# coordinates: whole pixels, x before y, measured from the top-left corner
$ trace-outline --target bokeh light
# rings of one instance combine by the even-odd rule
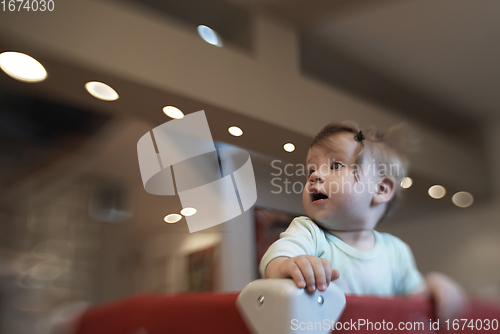
[[[87,82],[85,85],[86,90],[93,96],[98,99],[106,101],[113,101],[118,99],[119,97],[118,93],[111,87],[105,83],[94,81],[91,82]]]
[[[295,149],[295,148],[294,144],[290,143],[286,143],[283,147],[285,151],[289,152],[293,152]]]
[[[433,186],[429,188],[428,192],[429,196],[430,196],[435,199],[440,199],[444,197],[446,193],[446,191],[444,187],[440,185],[433,185]]]
[[[204,25],[200,25],[199,27],[198,25],[198,32],[202,39],[206,41],[207,43],[220,47],[223,45],[222,40],[216,31]]]
[[[459,207],[464,208],[468,207],[472,205],[474,200],[472,195],[470,193],[463,191],[459,192],[458,192],[452,196],[452,201],[455,205]]]
[[[25,82],[34,83],[44,81],[48,74],[42,64],[32,57],[23,53],[15,52],[4,52],[0,54],[0,68],[8,75],[17,80]]]
[[[170,214],[166,216],[165,215],[164,221],[167,223],[175,223],[182,219],[182,216],[178,214]]]
[[[179,109],[173,106],[166,106],[163,108],[163,112],[168,116],[174,119],[180,119],[184,117],[184,113]]]
[[[197,211],[196,209],[191,207],[187,207],[187,208],[182,209],[180,213],[185,216],[190,216],[194,215]]]
[[[236,136],[240,136],[244,133],[243,132],[240,128],[235,126],[232,126],[228,128],[228,131],[231,135]]]
[[[405,189],[412,187],[413,181],[410,177],[405,177],[401,180],[400,185],[401,187]]]

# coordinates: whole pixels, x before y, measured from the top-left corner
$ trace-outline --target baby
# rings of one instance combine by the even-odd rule
[[[394,132],[383,133],[373,130],[361,130],[356,123],[346,121],[328,124],[314,138],[307,155],[307,179],[302,198],[304,208],[307,215],[295,218],[279,240],[272,244],[263,257],[260,264],[261,276],[268,278],[292,278],[299,288],[306,288],[312,292],[316,290],[324,291],[333,279],[346,294],[391,296],[431,293],[437,304],[438,317],[443,318],[454,317],[464,309],[465,299],[461,288],[449,278],[439,273],[428,274],[425,279],[417,269],[410,247],[400,239],[387,233],[377,232],[374,228],[391,213],[401,193],[399,182],[406,174],[406,162],[396,148],[400,140],[394,137]]]

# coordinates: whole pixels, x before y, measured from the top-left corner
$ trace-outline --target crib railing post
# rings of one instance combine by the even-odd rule
[[[326,291],[322,292],[317,290],[313,293],[297,288],[292,279],[261,279],[252,282],[243,289],[237,299],[237,307],[249,330],[256,334],[325,334],[330,332],[345,308],[346,301],[345,296],[341,289],[332,282]]]

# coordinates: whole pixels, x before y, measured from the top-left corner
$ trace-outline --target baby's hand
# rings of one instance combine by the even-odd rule
[[[273,278],[293,278],[293,279],[298,288],[307,288],[310,292],[314,292],[317,288],[321,291],[325,291],[329,285],[331,281],[338,279],[340,275],[338,271],[332,269],[331,263],[327,260],[313,256],[307,255],[303,255],[291,258],[283,257],[276,258],[269,263],[266,272],[266,277]]]
[[[462,287],[459,284],[449,277],[440,273],[435,272],[425,275],[428,290],[430,291],[436,303],[437,313],[438,318],[442,321],[466,318],[468,309],[468,304],[466,294]]]

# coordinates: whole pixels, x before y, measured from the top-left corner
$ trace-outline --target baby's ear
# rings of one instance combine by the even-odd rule
[[[387,177],[381,177],[377,183],[373,199],[372,200],[373,204],[383,204],[389,202],[393,198],[395,191],[395,182],[393,178]]]

